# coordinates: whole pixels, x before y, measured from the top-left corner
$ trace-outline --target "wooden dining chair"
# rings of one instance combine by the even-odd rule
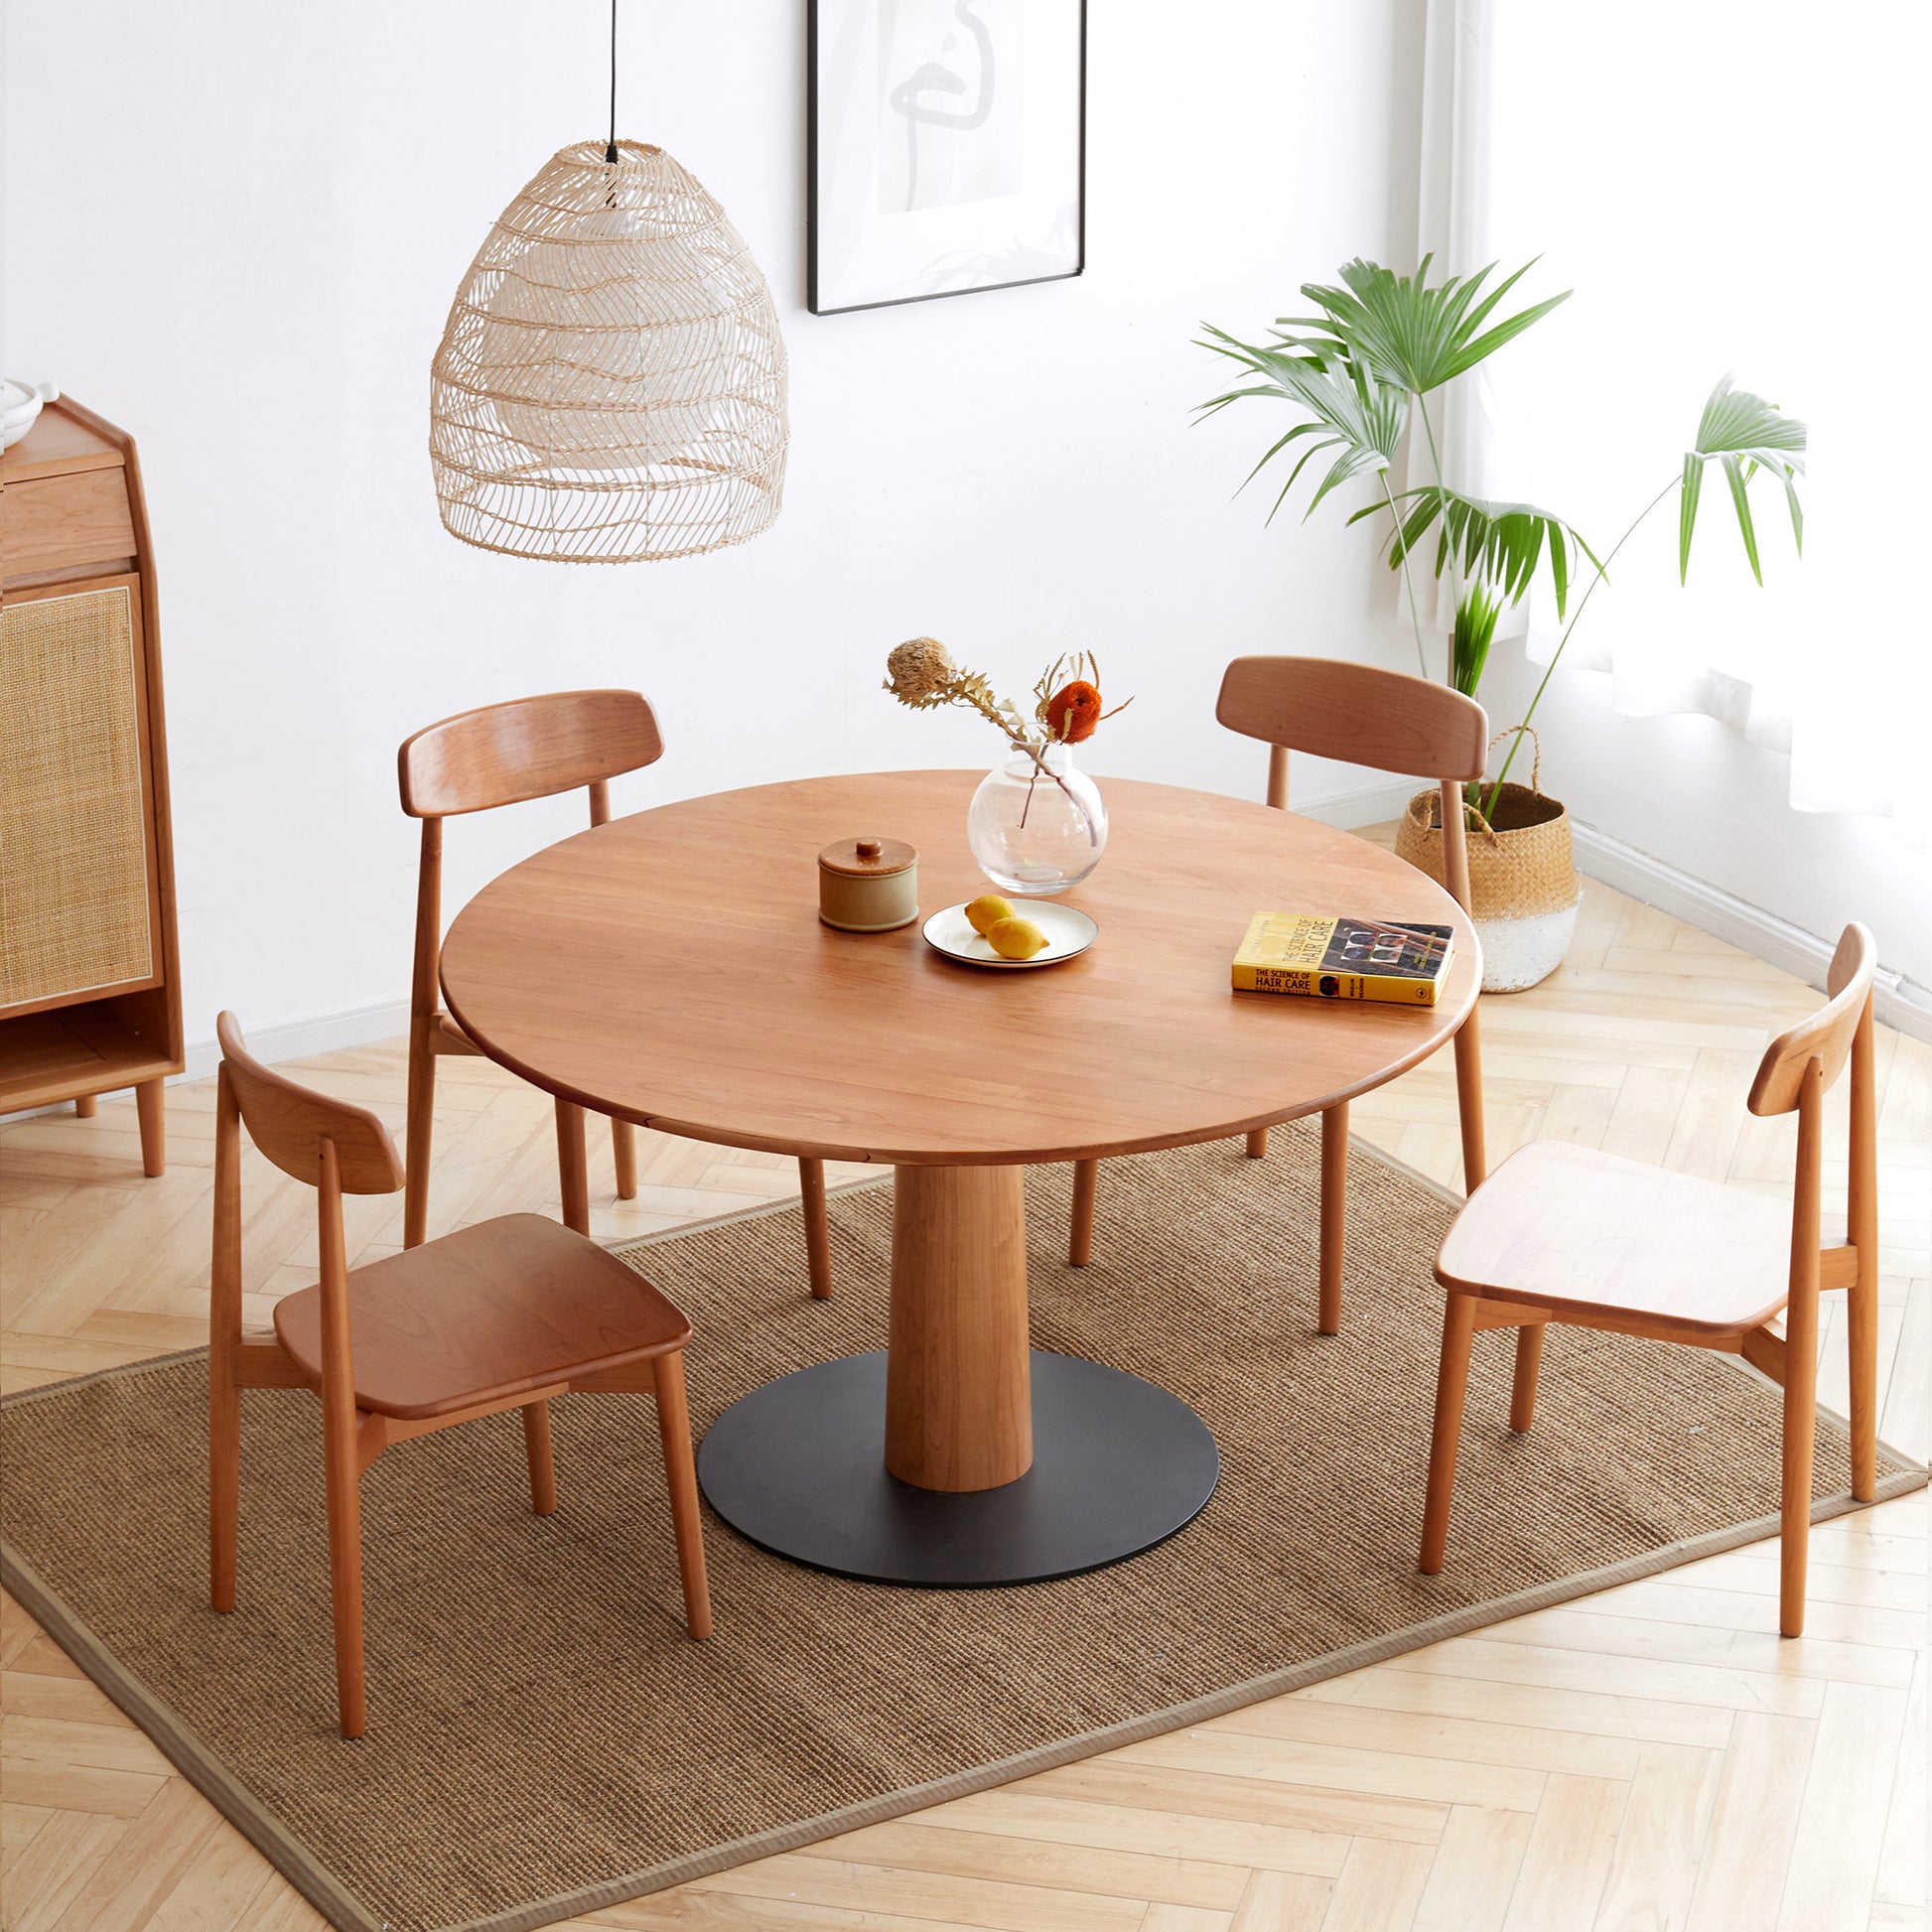
[[[463,712],[417,732],[402,744],[398,757],[402,809],[422,821],[408,1072],[404,1245],[411,1248],[426,1239],[437,1058],[448,1054],[477,1055],[482,1051],[441,1005],[438,978],[441,937],[441,876],[443,819],[586,787],[592,827],[609,822],[609,779],[656,762],[664,748],[650,702],[634,691],[611,689],[552,693]],[[555,1103],[565,1222],[582,1233],[588,1229],[588,1180],[583,1108],[560,1099]],[[811,1294],[822,1300],[832,1292],[823,1161],[799,1159]],[[635,1129],[627,1120],[611,1122],[619,1199],[632,1199],[636,1192]]]
[[[1821,1291],[1848,1290],[1852,1487],[1858,1501],[1874,1500],[1876,1475],[1877,1208],[1871,934],[1857,922],[1845,928],[1828,975],[1829,1004],[1770,1043],[1745,1102],[1756,1116],[1798,1113],[1792,1207],[1757,1194],[1566,1143],[1536,1142],[1510,1157],[1458,1213],[1434,1270],[1448,1297],[1420,1561],[1423,1574],[1442,1572],[1473,1332],[1498,1326],[1520,1329],[1509,1426],[1522,1433],[1532,1426],[1543,1329],[1549,1321],[1736,1353],[1783,1387],[1780,1628],[1788,1636],[1802,1635],[1812,1477]],[[1845,1242],[1822,1246],[1821,1174],[1824,1097],[1850,1060],[1850,1173]],[[1784,1335],[1766,1325],[1783,1311]]]
[[[1482,706],[1451,688],[1418,677],[1332,659],[1295,656],[1253,656],[1234,659],[1224,674],[1215,712],[1221,726],[1270,745],[1267,804],[1286,811],[1291,751],[1441,781],[1447,889],[1466,913],[1470,903],[1461,786],[1483,774],[1488,733]],[[1348,1104],[1344,1098],[1321,1110],[1318,1325],[1324,1335],[1338,1332],[1344,1252]],[[1453,1039],[1465,1192],[1472,1195],[1486,1174],[1477,1018],[1473,1007]],[[1069,1262],[1083,1266],[1091,1257],[1098,1162],[1076,1163]],[[1257,1160],[1267,1154],[1268,1129],[1250,1132],[1246,1152]],[[1256,905],[1294,883],[1256,880]],[[1361,907],[1302,907],[1346,914]]]
[[[236,1598],[241,1388],[307,1388],[320,1394],[341,1732],[359,1737],[366,1725],[359,1533],[359,1477],[388,1446],[510,1409],[521,1410],[534,1511],[545,1515],[557,1508],[548,1401],[569,1392],[654,1393],[689,1633],[703,1639],[712,1625],[681,1356],[693,1332],[681,1312],[631,1269],[583,1236],[535,1214],[504,1215],[352,1270],[345,1268],[343,1194],[395,1192],[405,1175],[388,1131],[369,1110],[331,1099],[274,1072],[249,1055],[233,1015],[219,1015],[209,1371],[210,1599],[215,1611],[232,1611]],[[320,1282],[276,1304],[272,1335],[242,1332],[240,1140],[242,1127],[281,1172],[319,1188]]]

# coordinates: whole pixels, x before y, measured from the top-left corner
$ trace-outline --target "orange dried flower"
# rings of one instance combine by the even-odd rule
[[[1050,736],[1059,743],[1078,744],[1090,738],[1102,716],[1103,706],[1101,695],[1094,685],[1084,679],[1076,679],[1069,682],[1048,700],[1045,709],[1045,722]]]

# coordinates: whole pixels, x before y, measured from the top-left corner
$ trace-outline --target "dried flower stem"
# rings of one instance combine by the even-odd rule
[[[1000,732],[1015,750],[1028,756],[1034,766],[1020,822],[1024,829],[1038,780],[1043,775],[1060,787],[1087,830],[1090,843],[1098,845],[1098,829],[1083,803],[1045,759],[1048,745],[1068,742],[1048,712],[1063,679],[1093,680],[1098,678],[1097,660],[1088,652],[1056,658],[1035,686],[1036,731],[1031,729],[1015,705],[997,698],[984,675],[960,670],[938,640],[923,636],[902,643],[889,654],[886,690],[909,708],[924,709],[959,703],[975,710]],[[1089,710],[1083,737],[1100,721],[1126,708],[1125,703],[1095,718]]]

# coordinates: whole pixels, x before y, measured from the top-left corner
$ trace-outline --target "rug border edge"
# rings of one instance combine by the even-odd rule
[[[1780,1518],[1770,1513],[1499,1598],[1486,1600],[1176,1705],[851,1806],[482,1918],[447,1923],[433,1932],[524,1932],[652,1893],[1153,1737],[1485,1627],[1777,1535]],[[122,1665],[10,1545],[0,1540],[0,1580],[96,1685],[161,1747],[172,1763],[339,1932],[391,1932],[283,1825],[140,1677]],[[1829,1521],[1929,1486],[1926,1468],[1909,1461],[1879,1480],[1870,1505],[1843,1490],[1813,1503],[1812,1522]]]
[[[171,1764],[340,1932],[391,1932],[315,1856],[139,1675],[123,1664],[10,1543],[0,1539],[0,1585],[19,1601],[83,1672],[161,1749]]]
[[[1549,1583],[1512,1596],[1467,1606],[1435,1619],[1154,1713],[1010,1758],[694,1855],[575,1892],[531,1903],[505,1913],[436,1928],[434,1932],[526,1932],[864,1828],[1199,1723],[1462,1634],[1777,1535],[1781,1520],[1773,1513],[1647,1553],[1618,1565]],[[1910,1465],[1878,1481],[1872,1503],[1862,1503],[1845,1490],[1814,1503],[1812,1522],[1829,1521],[1929,1486],[1926,1470]]]

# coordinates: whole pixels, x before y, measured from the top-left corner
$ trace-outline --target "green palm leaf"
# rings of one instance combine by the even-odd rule
[[[1491,501],[1434,485],[1401,492],[1395,500],[1401,506],[1389,545],[1390,568],[1399,569],[1434,528],[1438,535],[1434,572],[1439,578],[1453,559],[1465,582],[1489,584],[1513,604],[1526,592],[1540,562],[1547,553],[1559,618],[1564,616],[1577,556],[1603,568],[1582,535],[1559,516],[1527,503]],[[1371,505],[1349,521],[1376,513],[1382,506]]]
[[[1475,697],[1504,605],[1483,586],[1472,582],[1457,603],[1450,645],[1450,684],[1466,696]]]
[[[1716,458],[1724,472],[1749,564],[1760,587],[1763,579],[1748,495],[1749,483],[1760,468],[1777,477],[1783,485],[1798,551],[1802,556],[1803,516],[1795,480],[1805,472],[1806,424],[1788,417],[1763,398],[1735,388],[1728,373],[1717,383],[1705,405],[1694,448],[1685,455],[1680,499],[1680,583],[1687,581],[1689,557],[1706,463]]]
[[[1342,359],[1365,363],[1376,375],[1416,394],[1427,394],[1476,364],[1570,297],[1568,291],[1537,304],[1485,330],[1484,326],[1502,299],[1535,262],[1526,263],[1484,295],[1483,286],[1495,263],[1468,277],[1451,277],[1432,289],[1426,284],[1432,257],[1426,255],[1414,277],[1400,277],[1378,264],[1357,257],[1339,271],[1343,287],[1306,284],[1301,292],[1323,312],[1318,317],[1277,319],[1277,332],[1283,345],[1327,362]]]
[[[1300,422],[1268,448],[1244,482],[1251,481],[1273,458],[1301,440],[1309,439],[1270,511],[1271,521],[1309,462],[1320,451],[1335,450],[1337,456],[1309,503],[1305,516],[1332,489],[1357,475],[1388,470],[1407,424],[1408,397],[1358,364],[1343,362],[1331,365],[1315,357],[1289,353],[1277,347],[1246,345],[1211,325],[1202,324],[1211,339],[1198,345],[1233,360],[1261,380],[1215,397],[1199,407],[1202,420],[1238,399],[1265,398],[1298,404],[1311,420]]]

